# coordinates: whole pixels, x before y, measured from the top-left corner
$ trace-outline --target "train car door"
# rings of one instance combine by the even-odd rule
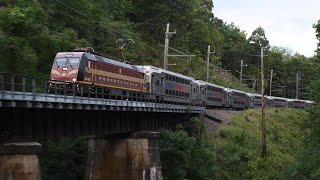
[[[249,96],[250,98],[250,108],[254,108],[254,96]]]
[[[229,106],[227,105],[228,103],[228,99],[227,98],[228,94],[227,91],[223,90],[222,92],[223,94],[222,99],[223,97],[222,102],[222,106],[227,107],[225,106]]]
[[[206,100],[207,90],[205,85],[203,85],[202,88],[202,95],[201,100],[204,101]]]
[[[233,100],[234,94],[231,90],[228,94],[228,96],[229,106],[233,106],[234,105]]]
[[[191,82],[191,99],[195,99],[193,100],[198,99],[198,93],[197,95],[198,88],[198,84]]]
[[[161,75],[157,73],[152,73],[151,80],[151,92],[155,94],[162,94],[163,88],[163,84],[160,83],[162,83],[161,80]]]

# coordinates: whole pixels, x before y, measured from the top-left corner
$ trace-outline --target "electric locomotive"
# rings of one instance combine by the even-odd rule
[[[147,92],[147,84],[145,83],[145,79],[143,71],[135,66],[122,62],[116,61],[106,57],[104,57],[97,53],[91,48],[76,48],[71,52],[61,52],[57,54],[53,63],[50,78],[52,80],[49,85],[49,89],[63,89],[66,93],[76,91],[79,93],[84,93],[99,92],[100,94],[104,94],[128,97],[133,95],[138,96],[142,96],[142,93]]]

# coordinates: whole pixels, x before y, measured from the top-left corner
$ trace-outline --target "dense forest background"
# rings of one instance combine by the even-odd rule
[[[276,74],[273,78],[275,85],[273,95],[289,97],[295,97],[296,72],[300,74],[300,97],[319,102],[320,76],[320,43],[315,49],[315,57],[307,57],[282,47],[276,47],[269,43],[265,30],[261,27],[257,27],[252,34],[247,34],[236,25],[227,23],[214,14],[214,1],[210,0],[152,0],[48,0],[0,0],[0,71],[39,76],[48,77],[55,54],[61,51],[69,51],[76,47],[92,47],[97,51],[106,53],[115,59],[123,59],[119,47],[123,44],[115,43],[120,39],[132,39],[135,43],[129,43],[123,51],[125,58],[135,64],[147,64],[162,67],[163,57],[163,48],[166,24],[170,22],[170,31],[176,30],[177,34],[170,38],[170,46],[187,54],[193,54],[197,57],[187,58],[169,58],[170,64],[175,62],[176,66],[170,66],[170,70],[204,80],[205,76],[205,61],[208,44],[215,52],[211,58],[210,81],[230,87],[239,88],[239,86],[226,80],[222,80],[212,66],[216,66],[229,70],[232,76],[239,77],[240,61],[243,60],[248,66],[244,68],[244,74],[259,80],[260,47],[264,47],[265,73],[268,81],[271,68]],[[181,126],[175,131],[164,131],[161,142],[161,161],[165,179],[211,179],[215,178],[234,179],[320,179],[320,157],[318,151],[320,147],[320,136],[319,105],[315,104],[308,113],[287,110],[284,115],[277,110],[269,112],[268,137],[271,144],[271,157],[264,163],[259,157],[259,133],[255,131],[259,126],[254,119],[259,119],[259,115],[254,112],[244,112],[243,116],[213,139],[206,134],[205,127],[196,121],[192,121],[191,129]],[[44,147],[43,155],[40,159],[44,179],[82,179],[85,165],[87,138],[75,139],[52,140],[42,143]],[[313,23],[317,40],[320,41],[320,21]],[[252,82],[247,82],[247,89],[252,89]],[[170,50],[170,54],[178,53]]]
[[[123,59],[119,49],[122,44],[116,42],[120,39],[132,39],[135,43],[129,43],[123,50],[125,58],[135,64],[148,64],[163,67],[163,48],[166,24],[170,22],[170,31],[176,30],[177,34],[170,38],[170,47],[188,54],[197,55],[191,58],[170,57],[169,61],[177,66],[170,66],[170,70],[200,79],[205,80],[205,62],[208,44],[215,52],[211,58],[211,64],[228,70],[234,76],[239,78],[240,64],[241,59],[249,66],[244,68],[244,74],[253,79],[259,79],[260,55],[260,47],[264,47],[266,80],[270,78],[270,70],[273,69],[276,74],[273,78],[274,85],[273,94],[278,96],[295,97],[295,91],[296,73],[300,73],[301,77],[300,86],[300,97],[306,99],[310,97],[310,85],[314,79],[318,68],[317,57],[307,57],[293,52],[289,49],[272,46],[269,42],[265,30],[261,27],[257,27],[251,35],[247,34],[234,24],[228,24],[214,15],[214,3],[210,0],[191,0],[186,2],[181,0],[172,1],[164,0],[149,1],[143,0],[119,0],[113,1],[90,0],[0,0],[0,71],[48,77],[55,54],[61,51],[69,51],[76,47],[92,47],[97,51],[106,53],[115,59]],[[225,82],[217,77],[217,71],[210,67],[210,81],[222,85],[239,89],[239,86]],[[317,34],[315,38],[319,38],[319,23],[315,22],[314,27]],[[248,87],[252,89],[254,81],[247,81]],[[259,92],[259,81],[255,86]],[[170,54],[177,54],[177,52],[170,50]]]

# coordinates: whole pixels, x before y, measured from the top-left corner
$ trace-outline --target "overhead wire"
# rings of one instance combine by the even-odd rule
[[[123,36],[125,35],[115,30],[108,25],[103,22],[99,22],[95,19],[91,17],[90,17],[83,13],[68,5],[64,3],[59,0],[55,0],[58,2],[66,7],[67,7],[72,10],[95,22],[99,23],[100,26],[108,28],[110,31],[109,33],[113,34],[115,37],[118,36]],[[136,42],[140,44],[145,47],[149,47],[148,48],[162,53],[163,52],[159,50],[151,46],[150,46],[143,42],[139,40],[135,39],[135,43]],[[68,15],[69,17],[71,16],[69,15]],[[130,37],[125,37],[128,38]],[[75,18],[74,16],[73,18]]]
[[[240,53],[245,54],[251,56],[261,57],[261,55],[252,54],[240,51]],[[263,55],[264,57],[269,55]]]

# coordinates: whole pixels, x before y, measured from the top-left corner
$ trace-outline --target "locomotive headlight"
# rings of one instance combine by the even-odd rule
[[[76,81],[76,78],[73,78],[72,81]]]
[[[67,71],[69,69],[67,67],[63,67],[62,69],[63,71]]]
[[[66,54],[65,57],[72,57],[74,55],[72,54]]]

